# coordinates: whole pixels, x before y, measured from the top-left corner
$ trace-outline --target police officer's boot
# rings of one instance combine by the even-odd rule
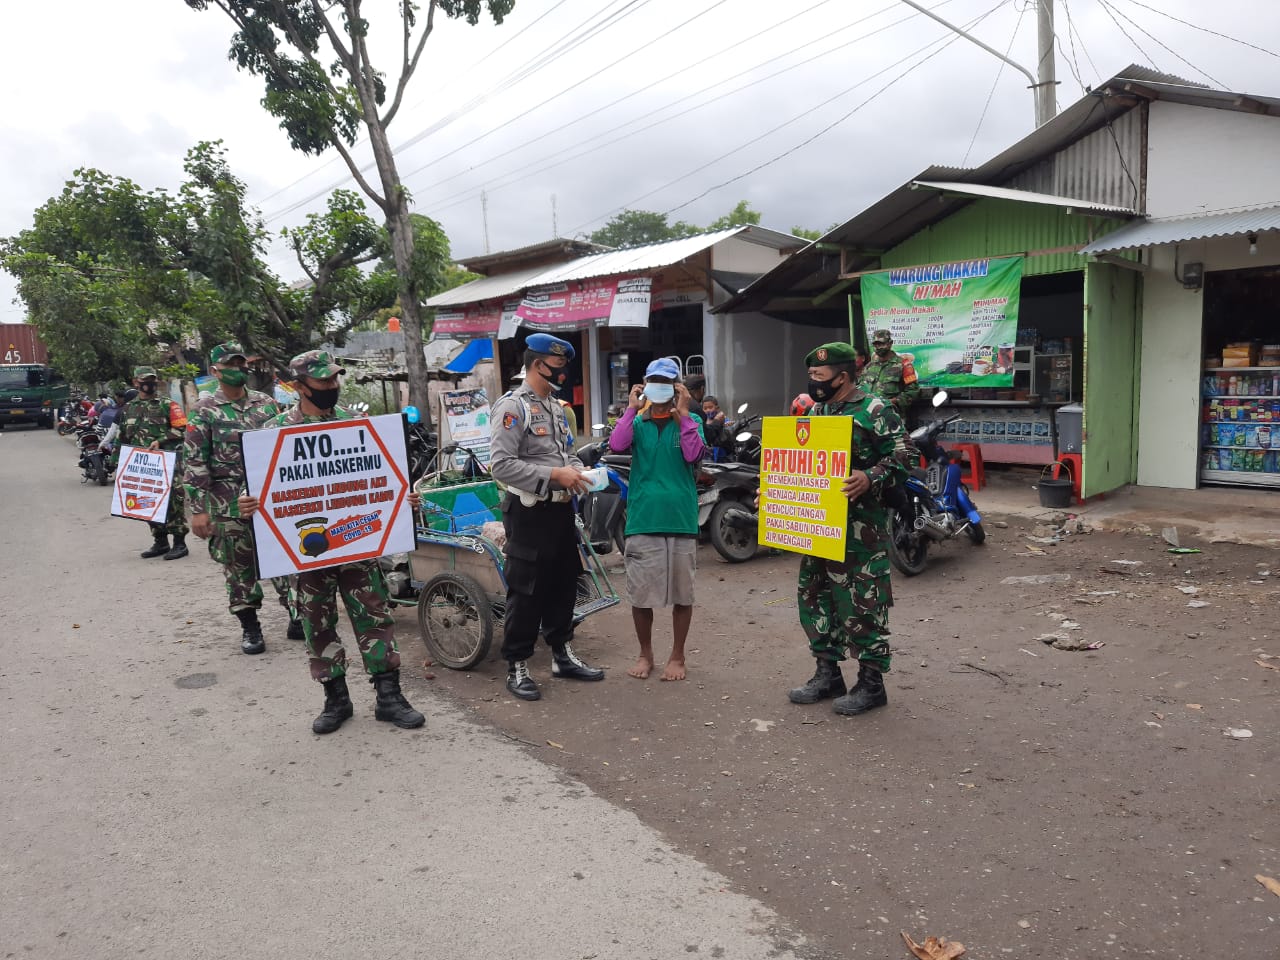
[[[812,704],[824,699],[845,695],[847,688],[838,662],[820,656],[816,661],[815,675],[802,686],[789,691],[788,696],[791,702],[797,704]]]
[[[188,548],[185,542],[185,534],[175,534],[173,538],[173,546],[164,555],[163,560],[172,560],[182,558],[188,556],[189,552]]]
[[[242,652],[248,655],[261,654],[265,649],[265,644],[256,609],[251,608],[246,610],[237,611],[235,615],[242,625]]]
[[[154,542],[151,547],[140,554],[141,558],[152,558],[166,555],[170,549],[168,534],[162,530],[153,533]]]
[[[885,706],[888,702],[881,671],[864,663],[860,663],[857,682],[847,695],[840,697],[833,702],[833,710],[839,714],[849,716],[857,715],[879,707]]]
[[[528,670],[527,661],[521,660],[514,660],[509,662],[509,670],[506,682],[507,689],[516,697],[524,700],[535,701],[541,698],[540,690]]]
[[[323,710],[313,721],[312,728],[314,733],[323,735],[336,731],[345,721],[353,716],[353,707],[344,675],[324,682],[325,698]]]
[[[375,720],[393,722],[398,727],[409,729],[417,728],[425,725],[425,716],[411,706],[401,691],[399,679],[399,669],[370,676],[370,682],[374,685],[376,693]]]
[[[305,640],[305,631],[301,620],[295,619],[290,619],[286,634],[287,640]]]
[[[604,680],[605,673],[603,669],[592,667],[580,658],[574,651],[571,644],[567,643],[559,649],[553,648],[552,677],[567,678],[588,681]]]

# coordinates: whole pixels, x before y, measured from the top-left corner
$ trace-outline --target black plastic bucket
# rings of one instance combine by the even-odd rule
[[[1073,481],[1070,475],[1070,469],[1067,463],[1055,463],[1045,467],[1038,482],[1039,497],[1041,506],[1048,508],[1065,508],[1070,506],[1073,492]],[[1056,466],[1060,466],[1067,478],[1053,479],[1046,476],[1049,470]]]

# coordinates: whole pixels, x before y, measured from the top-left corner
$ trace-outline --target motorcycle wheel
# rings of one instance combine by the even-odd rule
[[[493,620],[489,602],[478,582],[465,574],[446,572],[432,577],[424,586],[418,598],[418,621],[424,643],[434,660],[452,669],[459,670],[470,669],[485,658],[489,650],[492,638]]]
[[[708,521],[708,529],[712,545],[719,554],[730,563],[740,563],[752,559],[758,550],[758,544],[749,531],[730,522],[726,517],[730,510],[746,510],[737,500],[721,500],[714,508]]]
[[[928,538],[909,528],[908,523],[897,510],[892,510],[888,546],[890,560],[894,567],[907,576],[915,576],[922,572],[927,564]]]
[[[981,545],[985,540],[985,531],[980,523],[968,525],[966,532],[973,545]]]
[[[73,431],[73,429],[70,425],[63,423],[58,423],[56,429],[57,435],[64,437]]]

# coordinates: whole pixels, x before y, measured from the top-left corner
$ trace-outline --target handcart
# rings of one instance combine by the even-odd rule
[[[416,608],[422,638],[433,660],[458,671],[470,669],[487,657],[496,625],[500,627],[504,619],[507,589],[504,554],[496,541],[501,535],[501,488],[481,469],[437,469],[423,477],[415,487],[423,499],[416,523],[416,550],[409,556],[412,578],[422,583]],[[581,568],[574,622],[619,603],[619,598],[601,561],[585,537],[581,518],[575,518]],[[454,452],[442,449],[440,459]],[[473,468],[479,464],[471,457]]]

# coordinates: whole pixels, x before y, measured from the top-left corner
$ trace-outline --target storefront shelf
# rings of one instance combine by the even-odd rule
[[[1221,394],[1219,395],[1205,395],[1202,399],[1207,401],[1211,400],[1232,399],[1278,399],[1280,396],[1275,394],[1253,395],[1229,394]]]
[[[1230,449],[1253,450],[1270,450],[1274,448],[1270,447],[1265,447],[1254,445],[1220,444],[1204,444],[1203,447],[1211,449]]]
[[[1280,420],[1267,420],[1249,419],[1247,420],[1204,420],[1203,423],[1210,424],[1255,425],[1261,425],[1272,426],[1273,424],[1280,429]]]
[[[1254,486],[1269,486],[1280,487],[1280,473],[1270,473],[1250,471],[1235,471],[1205,470],[1201,469],[1200,474],[1200,479],[1205,482]]]
[[[1201,369],[1206,372],[1224,372],[1229,373],[1275,371],[1280,370],[1280,367],[1272,366],[1250,366],[1246,367],[1205,367]]]

